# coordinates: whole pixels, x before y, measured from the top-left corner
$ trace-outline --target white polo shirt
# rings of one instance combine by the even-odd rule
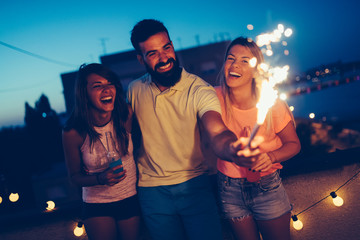
[[[139,172],[139,186],[154,186],[178,184],[205,173],[208,169],[202,153],[200,143],[200,137],[198,121],[207,111],[215,111],[221,113],[221,107],[214,88],[209,84],[196,75],[188,73],[183,68],[180,81],[162,93],[151,79],[151,75],[147,74],[129,84],[128,93],[128,100],[137,117],[141,130],[143,143],[141,147],[139,158],[137,160]]]

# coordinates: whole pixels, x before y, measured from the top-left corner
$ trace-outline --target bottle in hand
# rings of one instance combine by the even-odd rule
[[[115,142],[112,136],[112,134],[111,132],[107,132],[105,133],[106,137],[107,149],[108,151],[107,156],[109,160],[109,167],[112,168],[119,165],[122,165],[122,161],[120,157],[120,156],[116,150],[116,147]],[[120,168],[115,170],[114,173],[118,173],[123,171],[123,167]],[[124,175],[122,175],[116,178],[120,178]]]

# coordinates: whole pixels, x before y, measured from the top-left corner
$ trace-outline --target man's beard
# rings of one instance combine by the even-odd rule
[[[169,58],[167,62],[165,63],[161,62],[155,65],[155,70],[154,70],[145,63],[145,66],[147,70],[152,77],[153,80],[160,85],[165,87],[169,87],[173,86],[180,80],[181,74],[181,69],[179,66],[179,62],[173,58]],[[173,67],[168,71],[159,73],[157,70],[158,68],[166,65],[171,62],[173,63]]]

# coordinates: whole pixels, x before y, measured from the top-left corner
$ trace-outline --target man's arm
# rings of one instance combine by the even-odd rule
[[[232,162],[235,155],[235,149],[231,148],[231,143],[235,142],[237,139],[236,135],[227,128],[223,122],[221,116],[218,112],[214,111],[208,111],[201,117],[201,121],[210,139],[210,143],[216,155],[220,158],[224,160],[230,161]]]
[[[201,117],[201,121],[203,125],[209,136],[211,145],[216,155],[223,160],[234,162],[240,166],[249,167],[253,165],[256,160],[256,156],[260,153],[258,146],[261,142],[261,139],[257,139],[254,141],[252,141],[252,148],[243,149],[249,138],[243,138],[237,139],[236,135],[226,127],[221,117],[220,113],[213,111],[208,111]]]

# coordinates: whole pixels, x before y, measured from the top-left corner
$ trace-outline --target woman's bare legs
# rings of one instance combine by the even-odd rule
[[[121,237],[122,240],[138,240],[139,238],[140,218],[139,216],[135,216],[133,217],[128,219],[122,220],[117,222]]]
[[[273,239],[280,240],[289,240],[291,239],[290,234],[290,219],[291,213],[289,212],[280,217],[275,219],[264,221],[257,221],[257,224],[260,231],[264,240],[275,240]]]
[[[236,239],[239,240],[260,240],[259,236],[259,232],[256,223],[251,215],[242,219],[239,219],[229,220],[229,222],[231,226]]]
[[[105,217],[94,217],[86,219],[84,222],[85,227],[87,235],[89,239],[90,240],[116,240],[117,238],[117,227],[115,219],[111,217],[107,217],[103,216]]]

